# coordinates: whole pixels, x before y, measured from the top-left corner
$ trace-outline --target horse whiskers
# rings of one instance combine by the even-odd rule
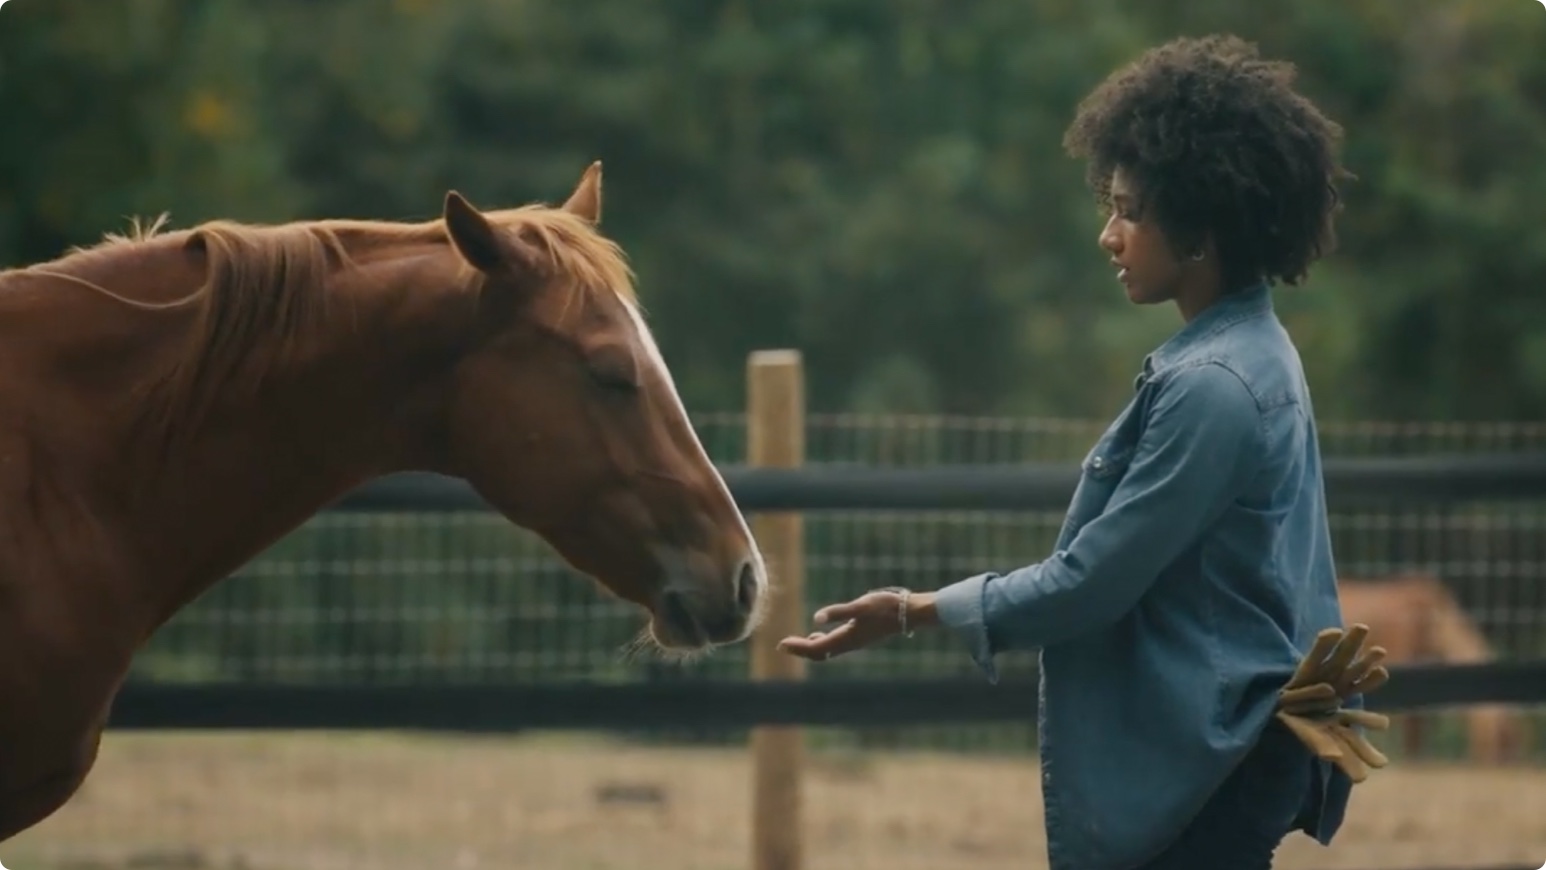
[[[646,657],[669,664],[680,665],[689,664],[712,655],[713,648],[689,650],[667,648],[660,645],[646,625],[632,638],[620,646],[618,651],[621,664],[633,664]]]
[[[659,651],[660,647],[658,646],[646,625],[635,636],[621,645],[618,651],[620,661],[625,664],[632,664],[648,654]]]

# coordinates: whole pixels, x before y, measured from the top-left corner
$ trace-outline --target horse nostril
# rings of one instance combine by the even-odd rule
[[[736,592],[736,602],[742,613],[750,613],[755,606],[758,588],[758,580],[753,563],[749,560],[742,563],[737,579]]]
[[[690,608],[686,599],[681,593],[674,590],[667,590],[662,597],[661,608],[663,618],[678,631],[686,636],[697,639],[702,635],[704,628]]]

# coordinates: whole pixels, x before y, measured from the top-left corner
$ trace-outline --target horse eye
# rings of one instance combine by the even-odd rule
[[[609,369],[596,369],[592,368],[592,375],[600,386],[612,390],[630,393],[637,392],[640,386],[635,379],[625,373]]]
[[[593,353],[588,361],[589,373],[601,387],[622,392],[638,392],[640,385],[637,366],[632,352],[627,347],[609,347]]]

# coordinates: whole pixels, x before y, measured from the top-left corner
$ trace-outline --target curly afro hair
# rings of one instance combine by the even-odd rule
[[[1260,280],[1299,284],[1315,260],[1336,246],[1333,217],[1340,208],[1337,181],[1355,177],[1340,166],[1336,155],[1343,129],[1292,88],[1296,70],[1291,63],[1261,59],[1255,46],[1230,34],[1180,38],[1153,49],[1106,79],[1080,105],[1063,141],[1070,156],[1088,160],[1086,176],[1100,206],[1110,212],[1112,173],[1120,168],[1136,189],[1145,219],[1152,217],[1178,255],[1197,250],[1210,235],[1219,253],[1225,286],[1232,289]]]

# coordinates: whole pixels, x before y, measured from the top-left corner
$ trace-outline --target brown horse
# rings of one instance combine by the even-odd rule
[[[482,213],[453,191],[445,197],[443,218],[417,225],[328,220],[259,228],[215,221],[184,232],[117,236],[44,265],[0,273],[0,788],[0,842],[46,818],[72,797],[93,766],[110,705],[138,648],[180,608],[350,489],[384,474],[418,469],[462,478],[513,523],[538,533],[570,564],[650,614],[647,637],[666,649],[690,651],[745,639],[757,623],[766,586],[764,564],[739,510],[697,438],[632,295],[632,275],[618,247],[599,233],[600,165],[594,164],[561,208],[537,206]]]
[[[1388,663],[1440,662],[1453,663],[1485,663],[1497,659],[1487,639],[1438,576],[1416,573],[1372,578],[1342,578],[1339,583],[1339,596],[1346,621],[1368,624],[1386,650]],[[1515,763],[1528,754],[1534,739],[1524,709],[1505,704],[1479,704],[1444,713],[1464,719],[1471,762],[1486,765]],[[1411,757],[1419,757],[1437,711],[1419,710],[1392,716],[1392,731],[1402,737],[1402,748]]]

